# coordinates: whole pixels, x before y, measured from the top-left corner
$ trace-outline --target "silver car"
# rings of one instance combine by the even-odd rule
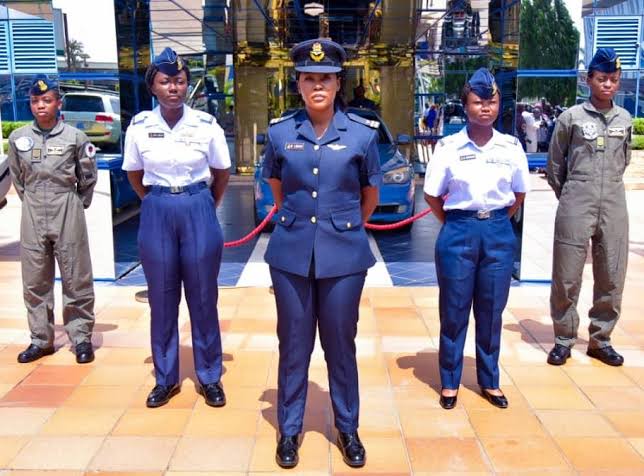
[[[120,103],[119,95],[97,92],[70,92],[63,95],[62,112],[62,118],[66,123],[83,131],[93,144],[106,151],[120,150],[121,128]]]

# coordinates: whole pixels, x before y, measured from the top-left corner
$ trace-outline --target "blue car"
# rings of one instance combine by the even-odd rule
[[[359,108],[348,108],[345,112],[359,115],[370,120],[374,120],[380,122],[378,147],[381,167],[383,174],[383,183],[379,193],[379,202],[370,220],[372,222],[391,223],[406,219],[414,214],[414,198],[415,190],[414,173],[411,163],[398,149],[398,145],[406,145],[411,143],[411,136],[400,134],[395,142],[389,131],[378,114],[371,110]],[[267,181],[261,177],[261,170],[263,158],[263,153],[255,167],[254,184],[255,218],[256,224],[260,224],[270,211],[274,202],[271,189]],[[258,134],[257,143],[263,145],[265,141],[265,134]],[[283,114],[287,114],[293,111],[287,111]],[[405,228],[410,229],[411,224]]]

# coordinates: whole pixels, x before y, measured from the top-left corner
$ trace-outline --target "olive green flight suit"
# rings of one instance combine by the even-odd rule
[[[54,339],[54,293],[55,257],[61,271],[63,299],[63,319],[66,331],[73,345],[90,341],[94,323],[94,298],[93,279],[84,209],[90,206],[97,175],[95,148],[84,133],[60,121],[50,132],[41,131],[35,122],[15,130],[9,137],[9,163],[14,186],[22,202],[21,237],[21,257],[24,299],[27,310],[32,343],[42,348],[52,347]]]
[[[550,308],[554,326],[555,342],[570,348],[575,344],[580,318],[576,310],[589,241],[591,245],[594,281],[593,305],[589,312],[589,348],[602,348],[610,345],[610,335],[619,317],[627,265],[628,245],[628,218],[623,179],[625,168],[629,164],[632,121],[630,114],[622,108],[614,105],[607,113],[601,113],[589,101],[568,109],[559,116],[550,146],[547,167],[548,181],[559,201],[555,222]]]

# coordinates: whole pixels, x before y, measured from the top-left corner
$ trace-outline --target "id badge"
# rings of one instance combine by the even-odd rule
[[[597,150],[602,151],[604,150],[605,146],[605,140],[604,136],[598,136],[596,140]]]
[[[37,148],[33,148],[35,149],[32,149],[32,153],[31,162],[33,163],[37,163],[41,162],[42,158],[41,149]]]

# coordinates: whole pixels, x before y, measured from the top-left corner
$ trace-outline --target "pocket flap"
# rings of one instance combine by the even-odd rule
[[[286,227],[290,227],[294,222],[296,217],[295,213],[286,209],[282,209],[278,211],[276,220],[279,225]]]
[[[362,224],[361,210],[358,208],[331,213],[331,219],[333,224],[336,229],[340,231],[346,231],[359,228]]]

